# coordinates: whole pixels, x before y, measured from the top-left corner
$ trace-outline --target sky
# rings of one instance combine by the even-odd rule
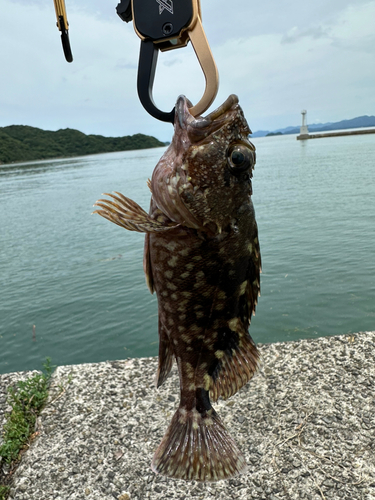
[[[273,130],[301,123],[301,109],[307,109],[307,123],[333,122],[363,115],[375,115],[375,0],[316,0],[312,2],[264,0],[260,2],[245,0],[201,0],[203,25],[218,68],[220,81],[219,92],[209,111],[218,106],[232,93],[237,94],[252,131]],[[140,41],[131,24],[123,23],[116,13],[117,0],[65,0],[69,23],[69,34],[74,60],[70,65],[64,58],[52,0],[1,0],[0,43],[0,127],[15,124],[28,125],[50,130],[71,127],[87,134],[119,136],[141,133],[152,135],[163,141],[170,141],[173,131],[171,124],[163,123],[149,116],[138,101],[136,85]],[[154,99],[159,109],[170,112],[179,94],[183,94],[196,104],[204,93],[204,76],[190,44],[185,48],[159,54],[154,87]]]

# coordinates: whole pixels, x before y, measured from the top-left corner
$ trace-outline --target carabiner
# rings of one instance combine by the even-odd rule
[[[205,91],[200,101],[189,110],[193,116],[198,116],[209,108],[216,96],[218,89],[218,71],[202,26],[199,0],[132,0],[122,0],[117,7],[117,13],[126,23],[133,19],[135,32],[141,39],[137,86],[140,101],[148,113],[159,120],[174,123],[175,110],[164,112],[158,109],[152,97],[152,92],[158,55],[159,50],[164,51],[180,48],[186,46],[190,40],[204,74],[206,83]]]
[[[69,40],[69,33],[68,35],[69,24],[67,20],[67,16],[66,11],[65,4],[64,0],[54,0],[54,4],[56,13],[57,21],[57,27],[61,33],[61,37],[63,49],[64,54],[67,62],[72,62],[73,58]]]

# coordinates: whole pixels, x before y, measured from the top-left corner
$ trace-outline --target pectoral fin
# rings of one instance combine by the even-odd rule
[[[99,200],[93,205],[102,208],[93,212],[98,214],[112,222],[131,231],[150,233],[165,231],[172,229],[180,225],[171,221],[166,222],[153,219],[150,215],[145,212],[139,205],[132,200],[117,192],[114,194],[103,193],[107,196],[110,196],[114,200],[102,199]]]

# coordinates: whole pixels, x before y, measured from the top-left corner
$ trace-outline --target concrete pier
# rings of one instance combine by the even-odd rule
[[[229,480],[202,484],[169,479],[153,473],[150,468],[151,458],[178,406],[179,396],[179,382],[176,369],[158,391],[152,386],[157,366],[157,358],[134,359],[58,367],[52,378],[49,401],[38,419],[36,431],[12,477],[9,500],[206,500],[225,499],[248,500],[375,500],[375,427],[374,404],[375,370],[375,331],[355,334],[261,345],[262,367],[253,380],[227,401],[219,400],[214,406],[228,430],[244,453],[248,466],[246,473]],[[5,401],[6,387],[27,376],[26,372],[0,375],[0,430],[9,409]]]
[[[297,140],[303,140],[321,138],[328,137],[332,137],[345,136],[354,135],[371,134],[375,133],[375,128],[371,129],[367,129],[349,130],[338,131],[318,133],[313,133],[301,134],[296,137]]]

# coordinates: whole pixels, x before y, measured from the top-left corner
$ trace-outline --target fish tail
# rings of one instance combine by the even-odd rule
[[[173,417],[168,429],[153,457],[151,467],[154,472],[176,479],[204,481],[216,481],[226,479],[245,471],[246,465],[244,456],[228,433],[214,409],[201,413],[195,408],[189,411],[181,405]]]

